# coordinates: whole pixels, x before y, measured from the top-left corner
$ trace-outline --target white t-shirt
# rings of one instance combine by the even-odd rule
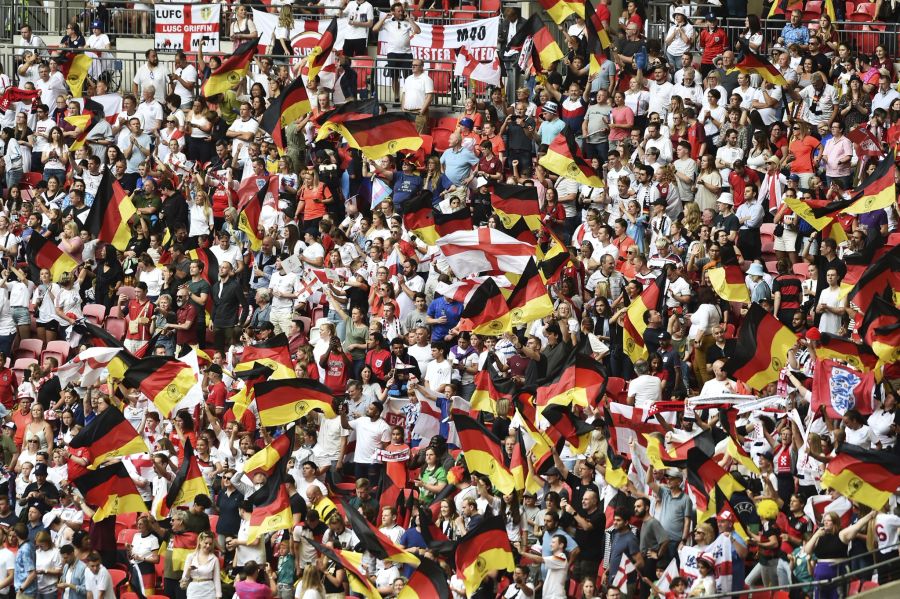
[[[232,123],[228,130],[233,132],[246,133],[246,132],[255,133],[259,127],[258,123],[255,119],[251,118],[245,121],[239,118]],[[244,162],[248,161],[248,148],[250,142],[234,138],[232,144],[232,155],[237,154],[239,161]],[[239,144],[241,144],[240,150],[237,149]]]
[[[405,78],[402,87],[402,91],[403,95],[402,100],[404,110],[420,110],[424,105],[427,94],[434,94],[434,85],[432,79],[424,72],[418,75],[412,74]]]
[[[543,557],[545,568],[546,566],[546,575],[544,579],[543,594],[544,599],[567,599],[566,586],[568,559],[563,555],[552,555]]]
[[[234,270],[236,270],[236,266],[242,259],[241,249],[234,245],[229,245],[229,248],[223,250],[219,245],[217,245],[210,248],[211,253],[217,258],[219,266],[220,265],[227,261],[231,264]]]
[[[380,419],[373,421],[368,417],[362,417],[349,422],[350,427],[356,432],[356,448],[354,454],[354,461],[358,464],[362,463],[367,464],[377,463],[376,456],[381,444],[390,442],[390,427],[384,420]]]
[[[265,544],[262,538],[257,538],[257,542],[253,545],[237,545],[235,552],[234,564],[242,566],[250,561],[254,561],[257,563],[265,563]],[[250,520],[242,520],[239,529],[237,538],[242,541],[246,541],[249,537],[250,527]]]
[[[159,101],[155,100],[150,102],[141,102],[136,109],[136,115],[140,117],[143,125],[143,131],[148,132],[159,129],[162,124],[163,114],[162,106]]]
[[[430,389],[437,392],[441,390],[443,386],[451,382],[453,369],[450,361],[446,359],[439,363],[435,359],[428,363],[424,373],[424,380]]]
[[[189,104],[193,101],[194,94],[193,88],[188,90],[179,80],[174,80],[174,93],[180,97],[182,106]],[[191,64],[187,64],[184,68],[176,68],[174,72],[187,82],[196,84],[198,74],[195,66]]]
[[[826,288],[820,293],[819,304],[823,304],[831,308],[846,307],[847,303],[846,297],[841,298],[841,293],[840,286],[834,289]],[[824,333],[837,334],[840,328],[842,317],[827,311],[822,313],[818,327],[820,331]]]
[[[384,49],[385,54],[407,54],[411,53],[410,41],[412,37],[412,27],[409,21],[397,21],[393,16],[384,22],[379,33],[384,32],[386,39]]]
[[[361,3],[355,2],[350,2],[344,9],[343,14],[352,22],[373,22],[374,18],[374,11],[372,6],[367,0]],[[348,24],[344,30],[345,40],[351,40],[364,39],[368,38],[369,33],[369,29],[362,27],[353,27]]]
[[[897,551],[898,535],[900,532],[900,516],[888,513],[878,513],[875,519],[876,523],[875,530],[879,549],[882,554],[889,554]]]
[[[168,69],[161,63],[151,69],[146,63],[138,69],[132,82],[138,86],[141,94],[146,87],[153,85],[155,91],[154,98],[160,102],[164,102],[167,93],[168,75]]]
[[[115,595],[111,577],[106,567],[101,564],[96,575],[91,571],[90,567],[86,568],[84,578],[84,584],[86,591],[93,593],[94,599],[115,599]]]
[[[45,571],[51,569],[62,569],[63,563],[59,550],[52,546],[51,549],[46,551],[36,548],[35,554],[36,556],[35,564],[37,570]],[[42,573],[37,575],[38,589],[39,594],[51,593],[55,593],[56,585],[59,577]]]
[[[661,399],[661,387],[659,378],[651,375],[641,375],[632,380],[629,386],[628,396],[635,398],[635,406],[640,407],[659,400]]]

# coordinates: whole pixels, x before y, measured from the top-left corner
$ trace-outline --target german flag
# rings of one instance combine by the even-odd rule
[[[734,522],[735,531],[746,542],[749,538],[749,533],[758,533],[761,522],[755,504],[750,498],[745,491],[739,490],[733,491],[729,494],[718,485],[713,489],[716,513],[720,517],[725,511],[729,511],[735,517]]]
[[[212,287],[218,280],[218,273],[219,267],[218,260],[215,254],[207,248],[200,248],[187,251],[187,255],[190,259],[199,261],[202,265],[202,278],[208,282]],[[207,306],[211,308],[211,299]]]
[[[288,451],[277,463],[272,474],[263,486],[247,498],[254,506],[249,522],[248,542],[253,543],[261,534],[293,528],[293,517],[284,479],[290,454]]]
[[[803,0],[774,0],[767,16],[767,18],[772,18],[778,15],[788,16],[794,10],[798,10],[802,11],[804,3]]]
[[[625,469],[625,462],[624,458],[616,453],[612,445],[608,443],[605,457],[605,468],[604,477],[607,483],[620,490],[625,489],[628,484],[628,480],[627,473]]]
[[[537,188],[533,186],[511,185],[496,183],[491,191],[491,204],[495,213],[506,228],[510,228],[519,220],[523,218],[531,231],[540,231],[542,227],[542,219],[538,199]]]
[[[886,364],[893,364],[900,361],[900,310],[880,296],[875,296],[872,302],[864,314],[862,325],[860,329],[860,333],[865,342],[870,346],[875,354]]]
[[[84,227],[96,238],[101,242],[109,243],[119,250],[124,251],[130,242],[131,236],[129,221],[137,211],[130,197],[112,175],[111,171],[107,170],[103,174],[98,192],[88,214]]]
[[[758,304],[754,303],[750,307],[741,325],[733,357],[727,361],[726,366],[729,375],[748,384],[753,389],[760,390],[770,383],[776,381],[786,363],[787,352],[796,342],[796,335]]]
[[[260,216],[263,206],[268,199],[277,203],[279,177],[274,175],[263,177],[257,177],[252,175],[242,182],[237,192],[239,200],[237,210],[239,214],[239,229],[245,232],[249,239],[252,251],[257,251],[261,249],[263,235],[260,234]]]
[[[276,380],[296,377],[286,335],[282,333],[255,345],[245,346],[239,362],[233,370],[238,377],[243,373],[255,368],[260,364],[268,367],[273,370],[271,377]]]
[[[436,230],[434,216],[435,212],[432,204],[433,194],[428,189],[422,189],[406,200],[402,205],[404,227],[428,245],[434,245],[440,235]]]
[[[499,516],[485,517],[476,527],[469,531],[459,540],[455,555],[456,575],[464,583],[467,596],[472,596],[480,586],[485,577],[492,571],[514,571],[515,567],[514,554],[505,527],[505,521]]]
[[[165,497],[155,505],[154,515],[158,520],[163,519],[170,513],[171,509],[181,506],[193,504],[195,498],[199,495],[210,495],[208,487],[201,472],[197,458],[194,453],[190,440],[187,439],[184,446],[184,455],[175,476],[170,485],[169,490]]]
[[[851,204],[843,209],[843,213],[857,215],[894,206],[897,201],[895,178],[896,169],[893,149],[888,152],[887,156],[879,161],[875,170],[854,189],[854,197]]]
[[[728,265],[707,270],[710,281],[712,287],[721,298],[731,302],[735,302],[750,303],[750,295],[744,279],[744,275],[740,266],[734,265]]]
[[[313,80],[318,74],[327,61],[333,51],[334,45],[338,37],[338,20],[335,16],[331,22],[323,33],[316,46],[310,52],[307,58],[308,74],[308,80]]]
[[[542,417],[548,421],[553,429],[571,446],[573,454],[578,455],[586,452],[590,443],[593,427],[580,418],[576,416],[570,407],[557,404],[552,404],[545,407],[541,413]]]
[[[284,88],[278,98],[274,99],[264,113],[260,122],[260,128],[269,133],[278,149],[282,151],[286,150],[287,145],[284,136],[283,128],[303,117],[311,112],[311,105],[305,85],[302,77],[297,77]]]
[[[55,57],[58,67],[71,91],[74,98],[81,98],[83,94],[84,83],[94,58],[83,52],[66,51],[62,52],[59,56]]]
[[[538,244],[535,249],[535,254],[540,275],[543,281],[549,285],[558,282],[563,272],[572,262],[571,256],[565,244],[555,237],[551,235],[551,242]]]
[[[788,206],[793,211],[815,229],[822,232],[824,237],[832,238],[839,244],[847,241],[846,233],[843,227],[833,215],[816,216],[814,210],[827,204],[823,201],[806,201],[794,198],[785,198],[784,201]]]
[[[291,428],[246,460],[242,466],[242,471],[248,476],[252,476],[257,473],[262,473],[269,477],[271,476],[281,459],[292,453],[292,440],[295,430]]]
[[[900,485],[900,457],[887,451],[865,449],[859,446],[841,442],[836,449],[836,456],[827,465],[821,479],[823,487],[836,490],[853,502],[861,503],[875,510],[881,509]]]
[[[133,454],[150,452],[143,438],[124,417],[121,411],[117,408],[110,406],[98,415],[71,439],[69,446],[73,448],[88,448],[91,462],[88,468],[92,470],[97,469],[106,459],[126,457]]]
[[[229,399],[233,402],[232,408],[235,418],[240,419],[248,408],[255,398],[253,392],[253,388],[255,384],[268,380],[274,370],[267,365],[254,362],[250,370],[246,370],[234,373],[236,377],[244,380],[244,386]]]
[[[422,557],[418,566],[413,572],[408,581],[397,596],[397,599],[429,599],[451,597],[451,594],[445,573],[439,565],[430,559]]]
[[[592,166],[584,159],[572,133],[565,127],[556,137],[549,146],[545,155],[539,160],[539,164],[555,174],[571,179],[585,185],[597,188],[601,188],[605,186],[602,178]]]
[[[388,155],[394,154],[402,150],[416,151],[422,146],[423,140],[416,130],[412,116],[405,113],[389,113],[364,119],[344,122],[336,125],[336,129],[341,133],[351,147],[360,150],[368,159],[377,160]]]
[[[497,415],[497,411],[496,402],[503,398],[512,401],[515,394],[515,383],[510,379],[494,379],[489,370],[485,369],[480,371],[475,374],[474,379],[475,390],[470,400],[470,405],[472,410],[486,412]]]
[[[880,257],[865,270],[849,293],[848,298],[863,311],[867,310],[876,296],[892,293],[894,289],[900,288],[900,246],[895,246]]]
[[[331,131],[335,130],[335,126],[342,122],[365,119],[374,116],[378,113],[378,102],[375,99],[357,100],[347,102],[337,107],[322,113],[312,119],[313,123],[320,127],[315,141],[320,141],[326,138]]]
[[[525,43],[528,37],[532,37],[532,55],[535,63],[541,65],[541,69],[550,69],[554,63],[563,59],[564,55],[543,21],[538,14],[534,12],[508,43],[509,48],[521,48]]]
[[[563,0],[538,0],[538,3],[557,25],[561,24],[571,15],[576,15],[582,18],[585,16],[585,6],[578,2]]]
[[[602,64],[608,60],[605,50],[611,46],[609,36],[602,22],[596,12],[591,0],[584,0],[586,34],[587,40],[589,60],[589,74],[592,75],[599,72]]]
[[[553,312],[553,306],[552,301],[547,292],[547,287],[541,279],[535,261],[530,260],[507,300],[511,316],[511,323],[513,327],[525,325],[529,323],[543,318]]]
[[[878,357],[869,346],[857,343],[847,338],[827,333],[821,333],[821,338],[815,350],[816,356],[822,359],[830,358],[844,361],[854,368],[863,372],[874,370],[877,365]]]
[[[420,559],[394,543],[378,529],[371,525],[368,521],[358,510],[353,508],[346,500],[340,500],[344,513],[353,531],[361,543],[371,555],[380,560],[389,560],[396,563],[402,563],[416,566],[420,565]]]
[[[606,381],[606,376],[601,365],[591,357],[574,348],[571,352],[561,371],[557,373],[536,390],[536,410],[539,415],[550,405],[589,407],[598,397],[603,397]]]
[[[29,262],[39,268],[49,270],[53,281],[58,281],[64,273],[70,273],[80,264],[59,248],[56,243],[40,234],[32,234],[29,238],[26,253]]]
[[[757,74],[764,80],[778,86],[786,86],[787,82],[783,76],[773,64],[767,60],[764,56],[756,54],[748,49],[744,53],[743,58],[734,66],[738,71],[748,74]]]
[[[474,226],[472,219],[470,207],[466,206],[451,213],[443,213],[438,210],[433,211],[434,228],[438,236],[446,236],[458,231],[464,231],[472,230]]]
[[[191,366],[174,358],[165,356],[153,356],[142,359],[125,372],[123,383],[128,388],[139,388],[143,394],[149,398],[164,417],[168,417],[179,402],[198,381],[194,371]]]
[[[522,433],[521,428],[515,430],[516,440],[516,444],[510,456],[510,471],[515,480],[516,487],[516,491],[520,492],[526,489],[528,475],[530,470]]]
[[[314,410],[319,409],[329,418],[336,417],[332,405],[333,395],[330,389],[315,380],[294,378],[265,381],[255,384],[253,390],[259,414],[260,421],[263,426],[278,426],[294,422]]]
[[[734,437],[729,437],[726,447],[726,454],[743,466],[749,471],[758,475],[760,474],[760,470],[744,447],[735,440]]]
[[[71,153],[84,146],[84,143],[92,127],[92,114],[89,112],[83,112],[82,114],[76,115],[72,115],[64,117],[65,121],[81,131],[77,136],[75,140],[70,144],[69,149]]]
[[[664,293],[667,283],[664,273],[646,287],[638,298],[629,307],[622,325],[624,351],[633,362],[648,358],[648,353],[644,343],[643,335],[647,327],[645,318],[651,310],[662,311],[665,299]]]
[[[72,481],[84,498],[86,503],[96,510],[92,520],[98,522],[108,517],[123,514],[146,512],[147,508],[127,470],[122,462],[116,462],[107,466],[87,473]]]
[[[497,336],[511,329],[511,319],[510,310],[502,293],[492,277],[487,277],[472,293],[463,308],[459,325],[460,330],[471,331],[480,335]]]
[[[497,230],[498,230],[517,240],[534,245],[537,245],[537,238],[534,231],[530,229],[524,219],[519,219],[510,227],[505,227],[502,221],[497,221]]]
[[[110,376],[115,379],[121,380],[124,376],[125,371],[139,361],[137,357],[127,351],[121,341],[102,328],[85,320],[77,323],[73,325],[75,332],[80,334],[89,341],[92,346],[97,347],[101,347],[116,348],[120,349],[119,353],[111,360],[107,366]]]
[[[488,477],[496,489],[504,494],[512,493],[515,489],[515,480],[512,474],[504,465],[503,456],[498,439],[479,423],[467,415],[456,413],[452,415],[466,464],[470,472],[478,472]]]
[[[194,532],[190,532],[176,533],[173,531],[170,541],[161,543],[160,552],[161,555],[167,555],[166,560],[169,560],[167,553],[171,551],[171,567],[176,571],[183,571],[185,562],[187,557],[196,550],[198,539],[198,533]]]
[[[362,554],[351,551],[334,549],[320,543],[313,539],[309,539],[309,543],[320,553],[344,570],[349,581],[351,596],[366,599],[383,599],[380,594],[362,570]]]
[[[236,48],[230,57],[225,59],[201,87],[201,95],[207,98],[229,91],[238,85],[243,77],[247,75],[250,65],[257,51],[259,37],[245,41]]]

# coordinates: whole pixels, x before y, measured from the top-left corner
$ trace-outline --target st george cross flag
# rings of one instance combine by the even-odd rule
[[[498,55],[495,55],[492,61],[488,63],[483,63],[469,53],[467,48],[464,46],[458,50],[454,72],[455,76],[482,82],[499,87],[501,83],[501,67]]]
[[[659,581],[657,582],[657,586],[661,592],[666,593],[670,590],[670,585],[673,579],[681,575],[678,567],[677,558],[673,558],[668,565]]]
[[[697,564],[697,558],[700,553],[699,548],[692,546],[682,546],[678,551],[679,560],[681,565],[681,575],[690,581],[694,580],[700,577],[699,570]]]
[[[715,560],[716,588],[716,593],[726,593],[732,591],[732,541],[730,536],[720,535],[705,551],[713,556]]]
[[[82,387],[90,387],[99,380],[101,372],[112,359],[120,352],[122,348],[112,347],[90,347],[79,354],[73,359],[60,367],[55,371],[63,388],[80,375]]]
[[[631,573],[636,572],[636,568],[628,556],[623,554],[618,569],[613,578],[612,582],[612,586],[619,589],[623,595],[627,595],[627,581],[628,577]]]
[[[447,260],[453,272],[459,279],[484,272],[489,273],[522,273],[529,261],[534,255],[534,246],[516,239],[499,231],[486,227],[480,227],[470,231],[457,231],[438,239],[437,245]]]

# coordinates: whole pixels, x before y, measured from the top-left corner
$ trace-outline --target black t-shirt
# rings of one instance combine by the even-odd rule
[[[734,355],[735,340],[730,339],[726,340],[724,348],[720,347],[716,344],[714,344],[707,349],[706,356],[706,360],[708,364],[713,364],[717,360],[726,360]]]
[[[306,503],[299,493],[290,494],[289,500],[292,514],[298,514],[301,516],[301,520],[305,521],[306,517],[307,509]]]
[[[600,493],[596,484],[592,482],[586,484],[582,482],[581,478],[577,477],[574,473],[569,472],[566,478],[566,482],[572,490],[572,496],[570,499],[570,503],[574,506],[581,506],[583,496],[588,491],[594,491],[599,497]]]
[[[639,51],[644,44],[644,40],[638,40],[632,41],[623,37],[618,40],[615,45],[618,54],[631,58]],[[625,66],[625,71],[629,73],[636,73],[634,66],[629,64]]]
[[[605,536],[603,533],[605,521],[604,510],[599,508],[589,515],[581,509],[579,504],[578,511],[579,515],[588,520],[592,525],[591,530],[585,530],[575,524],[575,531],[573,537],[575,541],[580,549],[578,559],[586,561],[598,561],[602,559],[604,555],[604,544]]]

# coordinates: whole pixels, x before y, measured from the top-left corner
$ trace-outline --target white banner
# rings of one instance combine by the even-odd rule
[[[173,51],[197,52],[201,44],[205,52],[219,52],[220,13],[221,4],[211,4],[185,5],[179,4],[155,4],[155,48],[159,51]]]
[[[454,25],[434,25],[418,22],[421,32],[410,40],[413,57],[429,61],[437,61],[454,62],[456,57],[452,50],[465,46],[474,58],[484,62],[493,60],[497,48],[500,16]],[[379,33],[379,56],[385,55],[383,48],[388,34],[384,28]]]

